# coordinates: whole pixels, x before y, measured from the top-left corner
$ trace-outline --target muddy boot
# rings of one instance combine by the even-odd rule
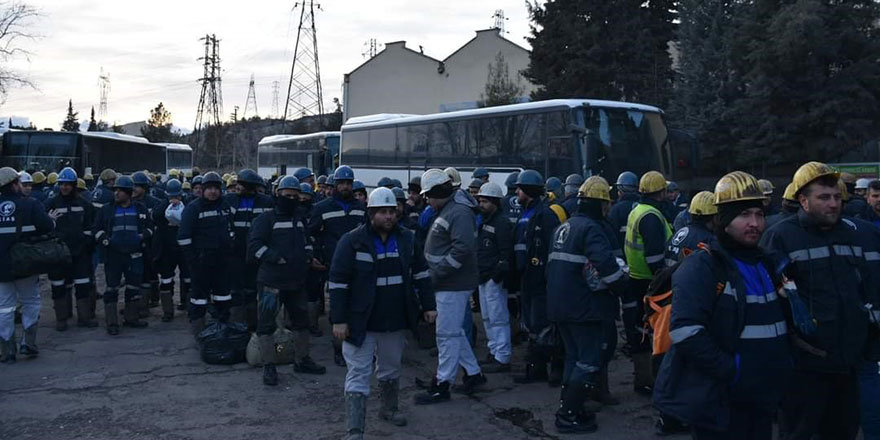
[[[454,391],[460,394],[470,395],[481,389],[481,387],[487,383],[487,379],[485,375],[479,373],[472,375],[468,375],[465,373],[460,386],[453,386]]]
[[[278,378],[275,365],[276,361],[276,347],[274,341],[274,337],[271,335],[257,335],[258,343],[260,354],[260,358],[263,364],[263,374],[262,376],[263,384],[269,386],[276,386],[278,383]]]
[[[149,295],[149,288],[142,288],[143,295],[137,300],[135,304],[138,318],[148,318],[150,315],[149,309],[150,307],[148,295]],[[125,321],[123,324],[125,325]]]
[[[80,298],[76,300],[77,308],[77,327],[93,328],[98,327],[98,323],[95,317],[95,310],[91,296],[86,298]]]
[[[146,304],[143,297],[138,300],[128,301],[125,302],[123,316],[124,319],[123,326],[133,328],[144,328],[148,326],[147,322],[140,321],[141,311]]]
[[[319,310],[319,303],[316,301],[312,302],[308,302],[309,331],[313,337],[319,337],[324,336],[318,324]]]
[[[595,418],[595,414],[585,412],[582,408],[583,403],[587,398],[593,388],[583,383],[572,383],[565,386],[560,407],[556,413],[555,418],[555,425],[559,433],[590,433],[595,432],[598,428]]]
[[[346,423],[347,433],[346,440],[362,440],[365,427],[366,397],[363,393],[346,392],[345,395],[346,417]]]
[[[0,363],[12,364],[16,362],[16,346],[14,340],[14,335],[8,340],[4,340],[0,339]]]
[[[193,337],[197,339],[199,334],[204,330],[205,326],[205,317],[190,321],[190,330],[193,336]]]
[[[19,350],[19,353],[29,358],[36,357],[39,353],[36,343],[37,335],[37,325],[35,324],[29,328],[25,329]]]
[[[71,298],[69,294],[65,294],[64,296],[54,299],[53,299],[56,318],[56,330],[60,332],[66,331],[68,327],[67,321],[70,317]]]
[[[396,426],[406,426],[408,420],[399,412],[399,379],[384,381],[378,381],[380,390],[381,408],[379,412],[380,419],[387,421]]]
[[[174,314],[173,291],[163,290],[161,293],[161,302],[162,310],[163,314],[161,320],[163,322],[170,322],[173,320]]]
[[[326,367],[316,363],[309,357],[309,334],[307,330],[299,330],[294,333],[293,341],[294,345],[294,353],[297,359],[294,363],[294,371],[298,373],[319,375],[326,374]]]
[[[653,390],[652,357],[651,351],[641,351],[643,352],[632,353],[632,359],[634,370],[634,375],[633,386],[636,393],[651,397]]]
[[[596,387],[591,390],[590,399],[603,405],[612,406],[620,404],[618,399],[611,395],[609,387],[608,376],[608,371],[607,366],[601,369],[598,373],[598,383]]]
[[[119,327],[117,305],[114,303],[110,304],[104,303],[105,315],[106,328],[109,335],[114,335],[114,336],[119,334]]]
[[[548,379],[547,365],[543,362],[538,363],[527,363],[524,374],[513,377],[513,381],[518,384],[527,384],[544,381]]]

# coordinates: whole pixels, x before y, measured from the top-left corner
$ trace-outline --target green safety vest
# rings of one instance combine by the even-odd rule
[[[662,222],[666,233],[665,241],[668,241],[672,235],[672,231],[668,223],[662,213],[656,208],[649,204],[638,203],[632,210],[628,217],[625,240],[625,254],[630,273],[631,278],[637,279],[648,280],[653,279],[653,274],[651,270],[644,254],[644,242],[639,230],[640,221],[647,215],[656,215]],[[661,261],[664,254],[660,253]]]

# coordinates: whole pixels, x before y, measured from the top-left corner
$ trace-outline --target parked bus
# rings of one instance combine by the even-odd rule
[[[192,171],[193,163],[193,154],[192,149],[188,144],[172,143],[161,143],[166,149],[166,171],[162,174],[168,175],[168,171],[172,169],[176,169],[183,173]]]
[[[351,118],[342,127],[341,163],[353,167],[357,178],[369,186],[374,186],[383,175],[405,182],[429,168],[457,167],[465,185],[470,181],[471,172],[479,166],[490,170],[490,179],[502,185],[509,172],[524,169],[536,169],[545,177],[556,176],[563,180],[570,174],[601,175],[611,182],[621,171],[630,170],[639,174],[649,170],[671,172],[672,160],[662,111],[655,107],[633,103],[594,100],[568,99],[534,102],[419,116],[405,115],[375,115]]]
[[[304,135],[279,135],[269,136],[261,139],[258,145],[258,174],[265,178],[270,178],[273,174],[284,175],[291,173],[297,168],[308,167],[317,175],[327,175],[335,169],[336,159],[339,154],[340,132],[318,132]]]
[[[88,172],[97,173],[106,168],[111,168],[120,173],[127,174],[146,169],[154,172],[166,170],[166,150],[163,145],[153,144],[141,137],[105,132],[85,132],[23,131],[11,130],[4,133],[0,153],[0,166],[9,166],[19,170],[57,172],[67,166],[73,167],[81,176]]]

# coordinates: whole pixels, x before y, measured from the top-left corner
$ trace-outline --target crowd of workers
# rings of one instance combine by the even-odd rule
[[[624,353],[632,359],[634,392],[651,397],[658,412],[658,435],[690,431],[695,439],[772,439],[775,424],[781,439],[854,439],[861,428],[865,439],[880,439],[880,181],[844,176],[823,163],[809,162],[798,169],[783,195],[781,211],[772,204],[773,184],[739,171],[724,175],[713,188],[685,201],[676,185],[658,172],[621,173],[613,187],[600,176],[544,179],[538,171],[526,170],[508,175],[506,192],[479,167],[466,187],[456,169],[431,169],[407,183],[384,177],[370,192],[346,165],[318,178],[306,167],[268,182],[249,168],[233,174],[170,171],[166,181],[145,171],[126,176],[104,169],[96,187],[90,174],[81,180],[71,167],[49,175],[0,168],[0,362],[38,355],[36,332],[40,311],[38,276],[14,279],[8,251],[15,242],[52,231],[70,248],[71,264],[47,268],[58,331],[65,331],[75,312],[77,326],[97,328],[96,301],[102,299],[107,333],[119,335],[118,301],[123,291],[122,328],[146,328],[150,307],[161,307],[163,323],[175,319],[175,309],[186,312],[194,336],[205,328],[207,318],[245,323],[258,336],[264,385],[278,385],[274,336],[282,304],[294,339],[294,372],[323,375],[327,369],[310,358],[310,338],[322,336],[318,323],[327,289],[335,364],[347,367],[344,388],[347,438],[362,439],[371,378],[375,373],[381,397],[380,418],[399,427],[407,424],[397,399],[406,331],[434,327],[438,366],[413,403],[424,406],[449,400],[453,391],[472,395],[487,383],[486,373],[511,373],[513,345],[521,333],[527,341],[523,365],[514,383],[546,382],[561,388],[555,425],[559,433],[588,433],[598,430],[595,404],[618,404],[608,387],[608,366],[618,345],[617,321],[623,321]],[[480,312],[488,346],[484,360],[475,355],[472,309]],[[106,288],[99,294],[95,287],[96,264],[103,264]],[[21,338],[15,338],[15,313],[21,313]]]

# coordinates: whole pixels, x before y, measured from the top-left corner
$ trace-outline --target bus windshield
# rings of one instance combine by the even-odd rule
[[[73,133],[23,132],[9,131],[3,134],[2,159],[2,165],[11,167],[17,170],[44,170],[48,172],[56,172],[67,166],[76,166],[77,152],[77,135]]]
[[[339,135],[313,136],[297,136],[291,135],[290,138],[273,139],[258,146],[258,173],[266,178],[276,172],[283,174],[290,172],[299,167],[306,167],[312,170],[316,175],[327,174],[333,171],[332,155],[338,153]]]
[[[648,112],[623,108],[586,107],[580,110],[579,121],[583,121],[586,132],[584,136],[585,147],[582,151],[587,159],[588,167],[593,175],[601,175],[610,181],[624,171],[632,171],[639,175],[651,170],[668,171],[671,167],[668,149],[667,130],[660,113]]]

